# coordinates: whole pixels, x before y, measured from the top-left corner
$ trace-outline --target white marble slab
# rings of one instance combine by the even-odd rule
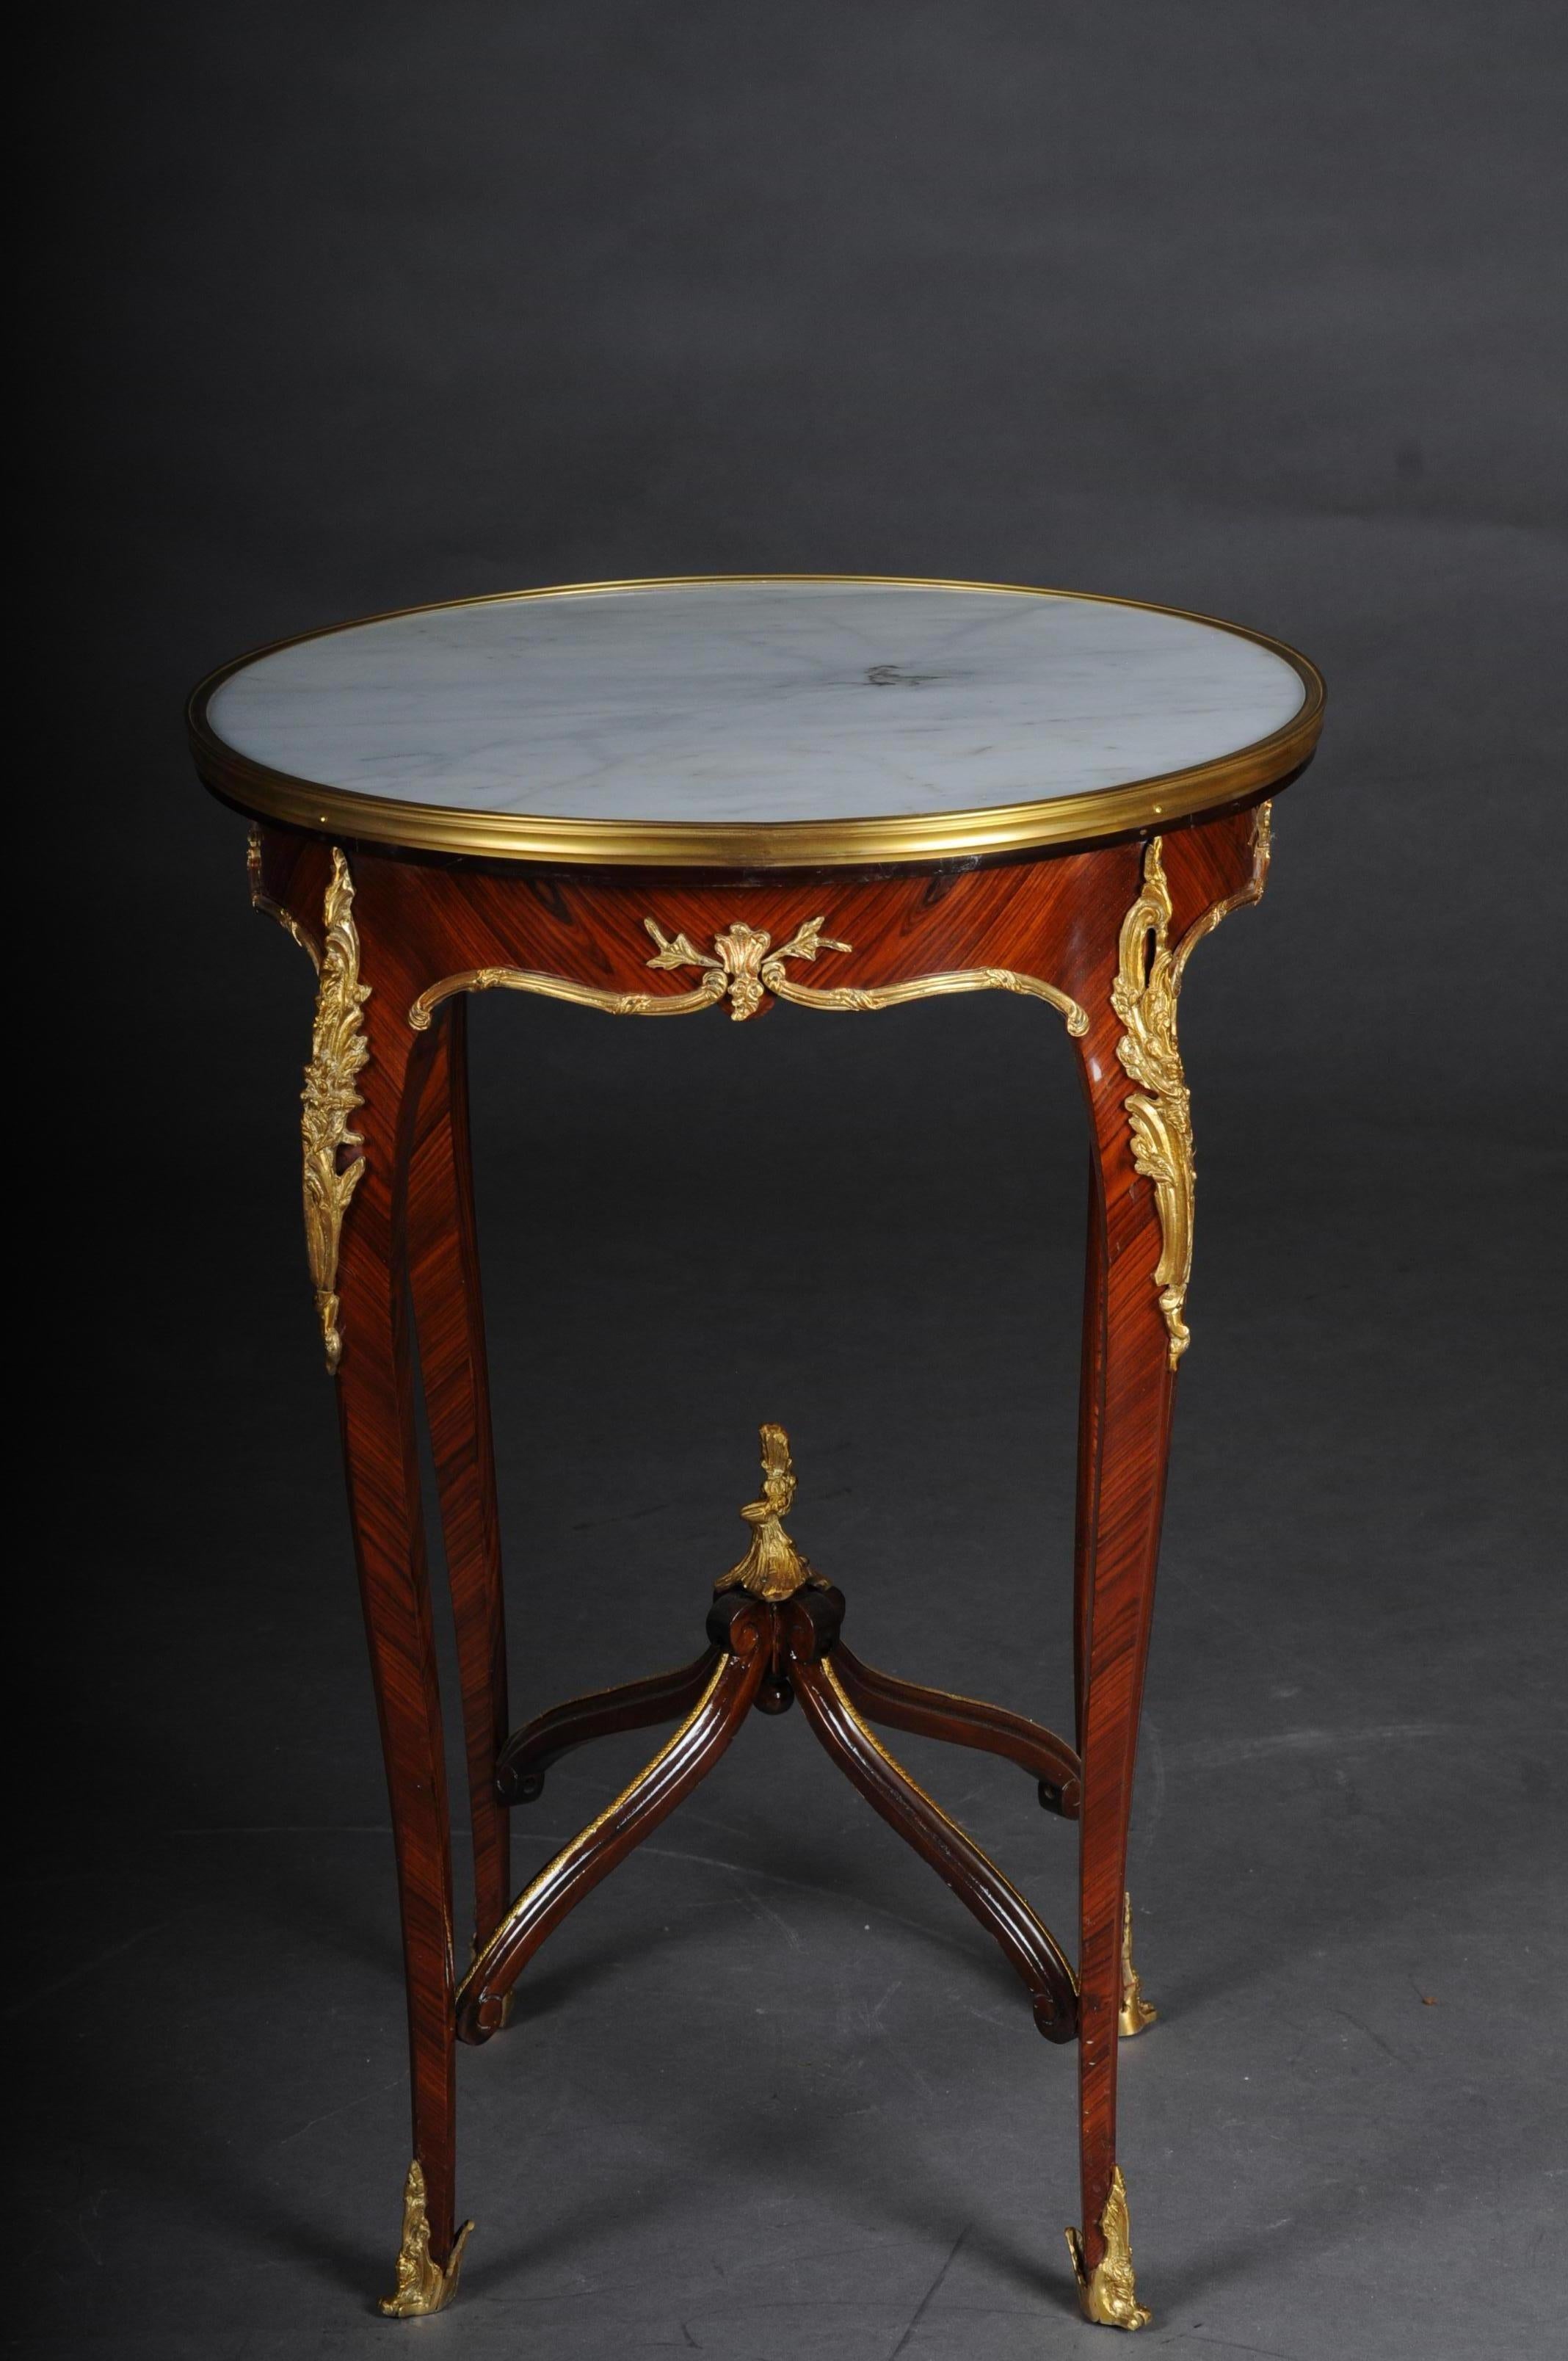
[[[858,583],[745,583],[654,588],[439,608],[306,641],[241,669],[212,698],[210,725],[228,745],[280,772],[342,789],[472,811],[659,821],[785,821],[923,814],[1053,798],[1163,774],[1244,748],[1286,723],[1304,701],[1299,677],[1280,657],[1234,633],[1166,614],[1059,597]]]

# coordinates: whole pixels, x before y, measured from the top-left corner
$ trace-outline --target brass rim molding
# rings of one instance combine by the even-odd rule
[[[362,1009],[371,988],[359,981],[360,939],[352,915],[354,889],[345,855],[334,846],[332,873],[323,899],[323,937],[311,1055],[302,1092],[303,1200],[307,1250],[328,1373],[336,1373],[343,1348],[335,1286],[343,1220],[366,1167],[362,1153],[341,1165],[340,1150],[362,1147],[361,1136],[348,1127],[348,1117],[363,1101],[354,1083],[368,1060]]]
[[[1134,2332],[1149,2323],[1152,2314],[1137,2303],[1130,2242],[1128,2208],[1124,2182],[1119,2166],[1113,2169],[1110,2189],[1099,2225],[1104,2246],[1102,2258],[1091,2274],[1086,2269],[1079,2232],[1069,2226],[1065,2233],[1085,2320]]]
[[[869,575],[750,573],[596,582],[423,603],[291,636],[248,652],[212,672],[192,692],[186,713],[190,741],[198,774],[212,790],[244,811],[315,833],[485,858],[602,866],[766,870],[994,856],[1051,844],[1082,843],[1129,833],[1239,802],[1293,775],[1309,760],[1321,732],[1325,690],[1318,669],[1288,644],[1229,620],[1149,601],[1022,585]],[[634,822],[474,812],[356,793],[294,777],[243,755],[219,737],[208,719],[211,697],[236,672],[287,647],[400,616],[509,601],[588,597],[605,592],[773,582],[837,583],[1059,598],[1163,614],[1231,632],[1275,653],[1293,668],[1303,686],[1303,703],[1288,723],[1250,745],[1190,768],[1118,786],[1050,799],[934,814],[780,823]]]
[[[1233,909],[1260,901],[1266,881],[1271,848],[1271,804],[1264,802],[1254,816],[1252,875],[1245,885],[1212,906],[1172,950],[1168,939],[1173,903],[1163,866],[1162,840],[1155,836],[1145,848],[1142,889],[1122,922],[1117,972],[1111,989],[1112,1008],[1126,1029],[1117,1043],[1117,1059],[1136,1088],[1125,1101],[1136,1171],[1154,1183],[1163,1246],[1153,1275],[1168,1334],[1168,1365],[1174,1372],[1191,1338],[1183,1312],[1192,1268],[1196,1172],[1190,1103],[1178,1040],[1177,1014],[1180,986],[1190,952]]]
[[[849,953],[853,947],[821,934],[824,919],[820,915],[802,925],[786,943],[773,950],[771,934],[739,920],[715,938],[712,956],[698,950],[683,932],[670,939],[651,916],[642,924],[658,948],[647,966],[663,970],[695,967],[704,971],[698,986],[684,994],[617,993],[547,973],[504,967],[488,967],[457,972],[425,989],[410,1007],[409,1022],[415,1030],[428,1030],[435,1007],[455,994],[499,988],[554,998],[616,1016],[664,1016],[688,1014],[729,1001],[731,1017],[739,1023],[755,1015],[768,994],[806,1008],[844,1013],[873,1012],[929,998],[985,990],[1002,990],[1043,999],[1063,1014],[1069,1034],[1080,1038],[1089,1028],[1088,1013],[1068,994],[1041,979],[1000,967],[948,972],[877,987],[811,987],[790,979],[783,963],[789,959],[815,961],[820,950]]]

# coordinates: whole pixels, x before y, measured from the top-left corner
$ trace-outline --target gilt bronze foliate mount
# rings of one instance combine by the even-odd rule
[[[426,2317],[445,2309],[456,2295],[465,2247],[475,2224],[466,2220],[458,2231],[444,2266],[437,2262],[432,2253],[425,2177],[418,2158],[411,2163],[404,2188],[402,2233],[396,2266],[395,2285],[392,2294],[378,2301],[378,2310],[387,2318]]]
[[[767,1423],[760,1429],[763,1486],[762,1498],[742,1507],[740,1514],[752,1527],[752,1539],[746,1554],[715,1586],[716,1595],[739,1587],[757,1598],[775,1604],[789,1598],[806,1584],[825,1590],[831,1587],[826,1577],[817,1574],[797,1549],[781,1521],[793,1506],[796,1487],[787,1434],[781,1425]]]
[[[642,923],[657,949],[646,964],[654,970],[698,969],[701,980],[690,991],[676,994],[613,991],[545,972],[504,966],[486,966],[448,975],[419,994],[408,1012],[413,1029],[427,1030],[436,1006],[457,993],[506,989],[553,998],[620,1016],[679,1016],[728,1003],[733,1021],[743,1022],[757,1014],[769,995],[811,1010],[864,1014],[937,997],[995,989],[1038,998],[1058,1008],[1075,1038],[1088,1033],[1090,1017],[1078,1002],[1045,980],[1000,966],[948,971],[877,986],[808,986],[789,976],[786,961],[815,961],[821,950],[850,954],[852,945],[823,934],[824,915],[806,921],[776,950],[770,933],[738,919],[713,939],[713,952],[704,952],[682,931],[670,936],[651,915]]]
[[[365,1170],[361,1135],[349,1127],[349,1116],[363,1103],[356,1083],[368,1059],[362,1010],[371,989],[360,980],[360,941],[353,916],[354,888],[345,856],[334,846],[323,909],[323,935],[311,1054],[302,1093],[303,1202],[308,1257],[328,1372],[336,1373],[342,1351],[336,1279],[343,1221]],[[308,939],[295,928],[296,938],[310,950]],[[342,1150],[353,1151],[345,1163]]]
[[[1138,2303],[1130,2243],[1128,2208],[1124,2180],[1119,2167],[1113,2169],[1110,2190],[1099,2224],[1102,2246],[1102,2259],[1091,2271],[1086,2266],[1082,2243],[1077,2231],[1069,2226],[1065,2234],[1084,2316],[1090,2323],[1135,2331],[1149,2323],[1152,2314]]]
[[[1158,836],[1146,845],[1140,890],[1123,922],[1110,1001],[1124,1030],[1116,1043],[1117,1058],[1135,1087],[1125,1102],[1135,1170],[1154,1185],[1162,1247],[1153,1277],[1168,1336],[1168,1363],[1174,1370],[1190,1342],[1184,1309],[1192,1267],[1196,1174],[1190,1102],[1178,1038],[1176,1008],[1191,950],[1233,909],[1261,899],[1270,862],[1271,806],[1264,801],[1254,817],[1252,876],[1240,889],[1211,906],[1176,944],[1170,939],[1173,906]],[[999,967],[955,970],[877,986],[808,986],[791,978],[785,964],[853,948],[824,933],[819,913],[774,950],[770,933],[739,919],[715,937],[713,953],[703,952],[684,931],[670,936],[651,915],[642,923],[657,948],[646,964],[659,970],[697,968],[701,981],[685,994],[613,992],[554,974],[498,966],[459,972],[426,988],[408,1010],[411,1027],[428,1031],[436,1007],[457,993],[501,988],[533,994],[621,1016],[679,1016],[727,1003],[737,1023],[755,1016],[770,995],[806,1008],[859,1014],[960,993],[998,989],[1042,999],[1063,1014],[1069,1035],[1088,1033],[1089,1015],[1077,1001],[1043,979]],[[354,1080],[367,1060],[361,1009],[370,992],[359,980],[360,946],[352,914],[354,889],[347,861],[335,846],[324,900],[323,950],[264,889],[258,836],[252,829],[247,856],[253,905],[283,923],[319,967],[316,1016],[304,1094],[304,1203],[309,1257],[328,1370],[335,1373],[343,1348],[334,1281],[343,1221],[364,1167],[356,1135],[346,1120],[360,1100]]]

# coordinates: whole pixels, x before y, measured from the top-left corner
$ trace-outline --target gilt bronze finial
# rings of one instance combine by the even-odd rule
[[[715,1585],[717,1594],[737,1587],[763,1600],[780,1603],[808,1583],[822,1589],[829,1587],[798,1551],[781,1521],[793,1505],[796,1485],[786,1432],[781,1426],[768,1422],[760,1428],[763,1485],[762,1498],[743,1506],[740,1512],[754,1530],[745,1556]]]

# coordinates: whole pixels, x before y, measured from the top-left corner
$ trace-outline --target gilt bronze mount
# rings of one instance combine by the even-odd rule
[[[404,2187],[402,2235],[397,2262],[393,2294],[378,2300],[378,2310],[388,2319],[428,2316],[444,2309],[456,2295],[464,2251],[474,2225],[470,2220],[462,2224],[444,2263],[438,2262],[432,2254],[424,2173],[417,2158],[411,2163]]]

